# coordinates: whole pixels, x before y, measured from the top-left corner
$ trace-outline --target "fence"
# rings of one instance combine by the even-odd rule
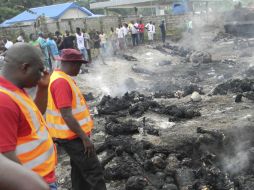
[[[99,31],[103,30],[105,33],[109,32],[111,27],[115,28],[121,23],[128,23],[131,21],[136,21],[142,19],[143,23],[147,23],[151,21],[154,23],[157,29],[162,20],[164,20],[166,25],[167,32],[169,33],[178,29],[183,28],[190,17],[191,16],[186,14],[184,15],[174,15],[152,16],[139,17],[135,16],[124,17],[118,16],[112,16],[98,17],[79,19],[68,20],[64,20],[43,24],[38,28],[34,28],[33,24],[26,26],[15,26],[8,28],[0,28],[0,35],[9,36],[17,36],[23,30],[27,36],[28,35],[37,31],[52,32],[59,31],[63,33],[66,29],[74,33],[76,27],[84,28],[90,30],[94,29]]]

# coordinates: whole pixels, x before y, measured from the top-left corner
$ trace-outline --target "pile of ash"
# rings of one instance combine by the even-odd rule
[[[249,167],[253,164],[254,147],[254,141],[253,139],[254,131],[253,127],[241,127],[236,130],[228,131],[206,130],[202,128],[197,129],[198,136],[174,147],[158,145],[154,145],[144,140],[137,140],[129,136],[116,136],[118,137],[109,136],[101,146],[97,150],[98,153],[107,151],[107,156],[102,162],[105,169],[105,179],[109,182],[116,181],[120,181],[125,184],[120,190],[206,190],[213,190],[217,189],[224,190],[230,190],[234,189],[239,190],[252,189],[254,182],[253,167]],[[238,157],[240,153],[243,157]]]

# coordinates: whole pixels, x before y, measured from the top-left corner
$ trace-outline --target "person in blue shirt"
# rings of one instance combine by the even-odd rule
[[[53,69],[52,68],[50,64],[50,59],[49,61],[50,57],[49,58],[48,44],[46,38],[46,37],[41,31],[39,34],[39,37],[37,41],[39,42],[42,53],[44,57],[44,64],[45,68],[49,71]]]
[[[47,42],[48,46],[51,59],[52,67],[53,70],[59,67],[60,65],[59,59],[60,57],[58,48],[56,43],[54,39],[53,40],[53,35],[54,34],[50,33],[49,32]]]

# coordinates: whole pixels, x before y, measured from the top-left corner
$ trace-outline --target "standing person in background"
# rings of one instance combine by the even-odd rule
[[[135,29],[137,30],[136,39],[137,39],[136,42],[137,46],[140,42],[140,38],[139,31],[139,25],[137,20],[134,24]]]
[[[145,28],[147,29],[148,33],[148,39],[150,45],[153,40],[153,25],[151,20],[150,23],[146,24]]]
[[[89,34],[85,29],[84,31],[85,45],[88,55],[88,60],[90,64],[92,61],[91,51],[91,47],[90,42],[91,44],[91,39]]]
[[[92,38],[94,45],[94,50],[96,51],[95,54],[99,54],[100,45],[100,41],[99,32],[98,31],[94,31],[93,40]]]
[[[17,42],[23,42],[24,43],[25,42],[24,38],[25,36],[24,32],[21,32],[19,36],[17,38]]]
[[[3,41],[5,50],[7,50],[13,46],[13,42],[8,40],[8,38],[4,37],[2,41]]]
[[[117,36],[116,32],[115,32],[113,27],[111,27],[110,36],[111,47],[113,52],[113,55],[116,55],[117,47]]]
[[[94,122],[90,115],[89,108],[79,88],[76,84],[76,82],[71,78],[78,75],[82,64],[87,62],[83,58],[81,53],[74,49],[63,49],[61,56],[61,64],[60,69],[53,72],[50,78],[49,94],[47,112],[46,117],[50,132],[58,144],[64,148],[70,158],[71,166],[71,178],[73,190],[106,190],[106,187],[103,174],[103,170],[96,154],[93,143],[90,139],[91,132],[94,126]]]
[[[58,50],[61,51],[63,48],[63,37],[59,31],[56,31],[55,33],[55,37],[56,37],[55,41],[57,45]]]
[[[156,40],[156,30],[155,23],[152,23],[152,30],[153,36],[153,40]]]
[[[125,45],[125,47],[126,49],[129,45],[129,40],[130,42],[129,35],[129,31],[128,24],[126,23],[123,24],[124,37],[125,43],[124,41]]]
[[[46,38],[46,36],[41,32],[40,31],[38,41],[40,45],[41,50],[44,58],[44,65],[47,70],[50,71],[52,70],[50,63],[50,59],[49,61],[50,57],[49,58],[48,44]]]
[[[131,22],[129,22],[128,26],[129,30],[130,32],[133,25],[134,22],[132,20]]]
[[[119,29],[117,35],[119,46],[120,50],[123,50],[125,46],[124,43],[124,29],[122,25],[119,25]]]
[[[119,24],[115,31],[117,43],[116,44],[117,48],[119,48],[119,45],[118,34],[121,28],[121,24]]]
[[[133,21],[131,21],[131,25],[132,24],[130,29],[132,37],[132,40],[133,46],[137,46],[138,44],[138,25],[136,22],[135,25]]]
[[[88,60],[88,56],[87,51],[85,47],[85,41],[84,34],[82,33],[80,28],[78,26],[76,29],[76,42],[78,50],[81,52],[85,60]]]
[[[51,59],[52,66],[52,70],[53,70],[59,67],[60,66],[60,62],[58,61],[59,59],[60,58],[58,49],[56,43],[53,38],[53,34],[51,33],[49,33],[47,41],[49,48],[49,52],[51,56],[52,60]]]
[[[165,44],[166,36],[166,30],[164,21],[163,19],[160,25],[159,25],[161,32],[161,36],[163,44]]]
[[[35,47],[38,48],[40,48],[40,42],[39,44],[37,36],[33,33],[32,34],[31,33],[29,37],[30,39],[29,44],[30,44]]]
[[[63,39],[63,49],[67,49],[71,48],[69,49],[74,49],[75,36],[69,34],[71,33],[67,30],[65,32],[65,35]]]
[[[118,30],[119,31],[121,27],[120,23],[116,29],[115,28],[115,33],[118,34]]]
[[[143,45],[144,41],[144,29],[145,27],[141,20],[140,21],[140,22],[138,26],[139,30],[139,35],[140,43],[142,43]]]
[[[187,23],[187,32],[191,34],[192,34],[193,30],[193,24],[192,20],[189,20]]]
[[[106,52],[106,44],[107,42],[106,35],[103,31],[99,34],[100,40],[100,44],[103,56]]]
[[[104,60],[104,59],[103,55],[102,57],[100,52],[101,44],[100,40],[101,42],[101,40],[99,36],[100,35],[99,31],[96,31],[93,39],[94,44],[94,48],[96,52],[95,52],[97,55],[101,60],[103,64],[106,64]]]

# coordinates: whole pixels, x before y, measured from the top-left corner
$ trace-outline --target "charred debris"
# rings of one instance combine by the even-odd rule
[[[105,142],[97,146],[97,154],[106,153],[106,155],[102,160],[102,164],[105,169],[105,178],[108,182],[119,181],[122,185],[117,189],[136,190],[236,190],[251,189],[254,184],[254,177],[251,165],[253,162],[252,156],[254,153],[253,149],[254,141],[252,137],[254,134],[254,128],[249,126],[231,129],[226,131],[214,130],[207,130],[201,127],[197,128],[197,135],[173,146],[165,145],[155,145],[149,142],[144,139],[138,140],[131,135],[135,134],[160,136],[160,130],[152,126],[143,115],[148,111],[169,116],[169,121],[177,121],[189,119],[200,116],[200,112],[194,106],[186,107],[179,107],[175,105],[166,106],[162,105],[155,100],[154,96],[147,97],[137,92],[126,93],[126,94],[120,98],[116,97],[104,96],[98,106],[98,112],[99,116],[106,117],[105,132],[107,135]],[[129,116],[136,118],[143,118],[139,122],[134,119],[123,120],[120,118]],[[239,150],[243,157],[239,155]]]
[[[175,122],[177,128],[177,122],[187,121],[201,116],[200,108],[202,103],[191,101],[183,105],[177,104],[164,105],[157,99],[183,98],[196,92],[201,95],[205,94],[199,82],[172,91],[164,90],[155,91],[149,96],[136,92],[127,93],[120,97],[104,96],[97,106],[98,115],[97,117],[105,119],[104,130],[106,137],[104,142],[100,143],[96,146],[97,153],[102,156],[102,165],[105,169],[105,178],[108,183],[118,183],[116,190],[251,190],[254,186],[254,170],[253,166],[254,160],[254,127],[250,125],[246,126],[238,126],[227,129],[220,130],[211,128],[208,130],[202,127],[197,127],[196,134],[190,136],[184,140],[173,145],[164,144],[160,145],[153,144],[144,137],[149,136],[160,137],[161,131],[146,117],[146,113],[153,113],[168,117],[168,122]],[[254,70],[250,68],[246,70],[242,79],[233,79],[225,76],[224,80],[216,85],[212,92],[207,96],[226,95],[235,95],[235,102],[241,102],[243,97],[254,101],[254,82],[253,78]],[[227,69],[238,64],[235,60],[225,59],[215,62],[209,53],[166,44],[163,46],[157,46],[154,48],[163,53],[179,57],[183,63],[190,63],[195,67],[212,62],[219,65],[224,65]],[[233,36],[229,34],[220,33],[214,38],[213,42],[232,40]],[[134,64],[132,71],[138,73],[142,73],[152,75],[150,71],[140,68]],[[129,61],[138,61],[134,56],[123,55],[123,58]],[[200,74],[196,71],[191,69],[186,73],[191,76]],[[170,61],[159,62],[159,66],[172,65]],[[135,134],[142,138],[134,138]]]

